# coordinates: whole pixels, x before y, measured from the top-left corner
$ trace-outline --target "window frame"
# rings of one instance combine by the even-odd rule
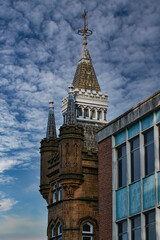
[[[131,219],[131,239],[133,240],[137,240],[133,237],[133,233],[135,233],[135,231],[140,229],[140,240],[141,238],[141,215],[138,215],[134,217]],[[133,228],[133,220],[134,220],[139,217],[140,219],[140,225],[137,227],[134,226]]]
[[[145,170],[145,177],[150,175],[154,173],[155,171],[155,151],[154,147],[155,149],[154,144],[155,146],[154,141],[154,129],[153,127],[149,129],[147,129],[144,133],[143,131],[144,145],[144,162],[145,166],[144,164]],[[149,170],[148,163],[149,163],[149,159],[148,161],[149,158],[148,154],[146,152],[149,146],[151,146],[153,143],[153,163],[151,164],[153,164],[152,168],[153,166],[153,171]],[[146,144],[145,142],[145,138],[148,133],[152,131],[153,133],[153,138],[152,140],[147,142]]]
[[[146,240],[156,240],[156,214],[155,209],[152,210],[145,213],[145,226]],[[147,233],[148,233],[148,229],[152,227],[153,225],[154,227],[155,239],[151,238],[153,239],[149,239],[149,237]],[[150,216],[148,215],[152,213],[154,213],[154,221],[149,223],[147,223],[147,215]]]
[[[92,240],[93,238],[93,230],[94,232],[93,224],[92,224],[88,221],[87,221],[83,223],[82,226],[82,240],[84,240],[85,237],[91,238],[88,240]],[[89,224],[90,230],[91,231],[87,231],[83,230],[83,226],[87,224],[88,226]]]
[[[118,189],[122,188],[126,186],[127,186],[127,154],[126,149],[127,151],[126,142],[116,147],[117,153],[117,159],[118,175]],[[119,151],[121,148],[121,152],[123,147],[125,147],[125,153],[123,156],[122,154],[120,158],[118,155],[119,155]],[[123,173],[122,166],[123,168],[123,162],[125,163],[126,169],[124,171]],[[120,170],[120,160],[121,162],[121,173]],[[123,177],[123,174],[125,171],[125,177]],[[124,180],[124,184],[123,182]]]
[[[54,187],[52,187],[53,191],[52,189],[52,195],[53,197],[52,202],[55,203],[62,200],[62,186],[59,182],[55,182],[52,186]]]
[[[128,226],[127,219],[124,220],[120,222],[118,222],[118,240],[122,240],[121,239],[126,233],[127,237],[127,240],[128,240]],[[121,227],[122,231],[121,232],[119,231],[120,225],[120,224],[124,224],[122,223],[126,222],[126,231],[123,232],[123,226]]]
[[[130,170],[131,172],[130,171],[131,176],[130,174],[131,179],[131,183],[133,183],[140,180],[141,176],[141,165],[140,150],[140,136],[138,135],[129,140],[130,146],[130,159],[131,163],[130,161],[131,166]],[[139,159],[138,164],[139,162],[139,177],[137,178],[135,178],[135,171],[137,172],[134,168],[134,164],[136,161],[137,160],[133,157],[135,152],[137,152],[138,150]],[[133,143],[137,138],[139,142],[138,147],[132,149],[132,145]]]

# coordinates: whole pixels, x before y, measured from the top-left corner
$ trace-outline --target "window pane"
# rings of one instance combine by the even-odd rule
[[[144,134],[144,143],[147,144],[150,142],[154,140],[154,136],[153,129],[151,129],[151,130]]]
[[[118,239],[121,240],[127,240],[127,221],[126,220],[120,223],[118,223]]]
[[[137,148],[139,148],[139,137],[135,138],[135,139],[131,141],[131,150],[133,150]]]
[[[123,234],[123,235],[122,239],[125,240],[127,240],[127,233]]]
[[[90,225],[86,223],[86,224],[83,225],[83,231],[86,232],[91,232],[91,230]]]
[[[154,223],[155,221],[155,211],[150,211],[152,212],[148,212],[146,215],[146,224]]]
[[[57,191],[53,192],[53,202],[56,202],[56,192]]]
[[[132,182],[137,180],[140,179],[140,153],[138,148],[136,151],[135,149],[135,151],[131,153],[131,176]]]
[[[151,129],[151,130],[144,134],[145,150],[145,171],[146,175],[153,173],[155,169],[154,156],[154,136],[153,129]]]
[[[53,227],[52,230],[52,237],[55,237],[55,227]]]
[[[90,236],[83,236],[83,238],[81,239],[86,240],[92,240],[92,237]]]
[[[145,147],[145,153],[146,169],[146,175],[150,174],[150,173],[154,172],[155,167],[154,166],[154,143],[151,143],[151,144]]]
[[[62,200],[62,189],[60,187],[59,192],[59,200]]]
[[[127,182],[127,166],[126,151],[126,146],[124,145],[122,146],[117,149],[118,151],[118,176],[119,184],[118,182],[119,187],[125,186]]]
[[[141,217],[139,216],[135,217],[132,219],[132,240],[141,240]]]
[[[79,116],[82,116],[82,108],[79,108],[78,111],[79,112]]]
[[[63,224],[59,223],[58,228],[58,235],[61,235],[62,233],[62,225]]]
[[[127,232],[127,221],[123,221],[125,222],[122,222],[122,231],[123,233]]]
[[[131,141],[131,181],[134,182],[136,180],[140,179],[140,156],[139,141],[139,137],[137,137]]]
[[[155,211],[150,211],[152,212],[148,212],[146,215],[146,239],[149,240],[156,240],[156,236],[155,221]]]
[[[156,240],[156,236],[155,225],[153,225],[147,228],[147,240]]]

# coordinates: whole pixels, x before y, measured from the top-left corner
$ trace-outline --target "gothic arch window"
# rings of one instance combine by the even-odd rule
[[[89,118],[89,108],[85,108],[84,111],[84,118]]]
[[[62,224],[60,223],[58,223],[58,238],[56,239],[61,240],[62,240]]]
[[[56,235],[56,229],[54,225],[52,228],[52,239],[55,239]]]
[[[83,222],[82,229],[82,240],[93,240],[93,225],[89,222],[85,222],[84,224]]]
[[[57,222],[59,223],[57,224],[53,226],[52,225],[51,232],[52,230],[51,234],[51,238],[49,239],[54,240],[62,240],[62,223],[61,222]]]

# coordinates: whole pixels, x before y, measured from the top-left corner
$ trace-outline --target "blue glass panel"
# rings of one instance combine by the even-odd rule
[[[141,185],[140,181],[137,182],[129,186],[129,214],[132,215],[137,213],[141,211]]]
[[[159,109],[156,113],[156,122],[159,122],[160,120],[160,111]]]
[[[136,123],[130,127],[128,129],[128,138],[132,138],[133,137],[139,133],[139,122]]]
[[[125,130],[116,135],[116,140],[115,138],[116,142],[116,145],[118,145],[126,141],[126,131]]]
[[[116,192],[116,218],[117,220],[121,219],[125,217],[127,217],[127,187],[126,187],[122,189],[121,189]]]
[[[160,172],[158,172],[158,203],[160,206]]]
[[[152,175],[148,177],[144,179],[143,180],[143,210],[145,210],[155,206],[155,175]]]
[[[153,125],[153,114],[152,114],[147,117],[143,119],[142,120],[142,131],[148,128]]]

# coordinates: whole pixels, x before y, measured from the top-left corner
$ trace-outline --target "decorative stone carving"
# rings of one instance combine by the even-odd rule
[[[51,157],[48,161],[49,164],[52,165],[58,161],[59,159],[59,152],[54,152]]]
[[[69,184],[65,184],[64,183],[63,188],[65,191],[65,196],[69,199],[75,198],[74,197],[74,192],[79,186],[80,185]]]

